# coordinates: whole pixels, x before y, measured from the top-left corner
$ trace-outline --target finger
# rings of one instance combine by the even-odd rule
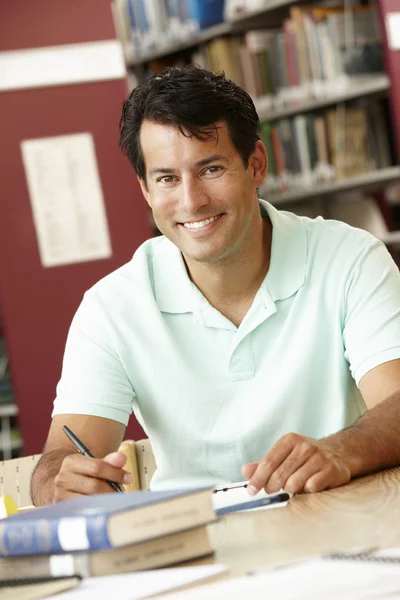
[[[121,468],[126,464],[127,460],[127,459],[126,455],[121,452],[115,452],[108,454],[103,460],[113,466]]]
[[[108,482],[104,480],[91,477],[77,476],[70,478],[67,483],[66,491],[76,493],[83,495],[88,495],[101,494],[112,493],[113,489]]]
[[[281,438],[269,452],[264,457],[259,463],[256,469],[251,477],[247,486],[247,490],[250,495],[254,495],[260,491],[261,489],[265,487],[269,479],[274,472],[287,457],[292,450],[292,445]]]
[[[297,444],[289,455],[273,473],[266,484],[265,489],[266,493],[273,493],[283,489],[294,493],[299,490],[289,490],[287,486],[289,481],[291,481],[295,474],[311,460],[311,464],[313,467],[315,462],[315,470],[309,473],[309,476],[322,468],[322,460],[320,456],[316,454],[316,447],[305,439]],[[302,483],[303,486],[308,477]]]
[[[314,454],[307,460],[296,470],[288,477],[283,487],[288,493],[297,493],[303,490],[307,481],[314,475],[323,469],[324,462],[321,456],[317,454]]]
[[[120,452],[113,452],[105,457],[103,460],[113,466],[121,468],[126,465],[127,461],[127,457],[124,453]],[[123,484],[127,485],[133,482],[134,479],[133,474],[126,470],[124,470],[123,480]]]
[[[71,474],[88,477],[101,480],[110,480],[120,484],[124,484],[124,479],[126,472],[121,468],[113,466],[104,460],[87,457],[79,455],[70,455],[65,458],[62,464],[59,475],[63,475],[66,477]]]
[[[248,480],[251,478],[255,471],[259,463],[258,461],[252,463],[248,463],[242,466],[241,470],[241,474]]]
[[[78,497],[82,497],[82,494],[69,491],[70,490],[60,490],[56,487],[54,491],[52,503],[58,503],[58,502]]]
[[[310,493],[320,492],[321,491],[342,485],[349,481],[349,477],[345,476],[337,469],[333,463],[327,465],[317,473],[313,474],[306,482],[304,486],[304,491]]]

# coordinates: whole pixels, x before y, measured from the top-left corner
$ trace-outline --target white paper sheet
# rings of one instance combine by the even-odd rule
[[[376,600],[386,598],[394,599],[400,597],[400,570],[399,565],[384,565],[373,563],[364,563],[352,561],[336,561],[317,559],[290,567],[282,568],[261,574],[229,579],[213,583],[182,592],[170,593],[163,596],[163,600],[243,600],[248,598],[290,600]]]
[[[390,12],[386,17],[386,23],[388,35],[388,40],[389,48],[394,51],[395,50],[400,50],[400,12]]]
[[[76,134],[28,140],[24,140],[21,145],[41,261],[44,267],[51,267],[111,257],[111,247],[102,190],[97,165],[93,139],[90,133]]]
[[[197,583],[227,573],[228,569],[223,565],[207,565],[203,566],[163,569],[102,577],[89,578],[82,581],[78,588],[65,593],[61,596],[57,595],[49,597],[48,600],[83,600],[140,600],[171,590]]]

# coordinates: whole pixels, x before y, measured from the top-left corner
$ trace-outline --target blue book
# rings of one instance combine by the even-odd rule
[[[189,16],[193,20],[198,23],[198,29],[203,29],[223,21],[224,5],[224,0],[186,0]]]
[[[0,521],[0,557],[40,554],[56,554],[79,551],[92,551],[126,546],[200,526],[215,520],[216,516],[213,507],[210,488],[197,489],[153,492],[149,491],[130,492],[122,494],[113,493],[80,497],[17,514]]]

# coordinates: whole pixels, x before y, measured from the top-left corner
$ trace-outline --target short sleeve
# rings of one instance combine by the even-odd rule
[[[345,355],[350,365],[351,372],[357,384],[366,373],[379,365],[392,360],[400,358],[400,275],[397,267],[385,246],[379,240],[371,240],[359,257],[350,275],[345,304],[345,314],[343,335],[345,348]]]
[[[107,317],[93,294],[86,294],[72,322],[67,339],[63,361],[62,374],[57,387],[57,393],[52,416],[59,414],[83,414],[97,416],[111,419],[127,425],[132,409],[134,392],[128,377],[112,343],[113,337]]]

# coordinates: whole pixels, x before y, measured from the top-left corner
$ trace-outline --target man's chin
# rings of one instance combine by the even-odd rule
[[[206,250],[200,251],[195,251],[192,249],[186,251],[183,248],[181,251],[186,260],[192,262],[206,264],[211,264],[216,263],[223,259],[225,253],[222,251],[218,251],[214,249],[207,251]]]

